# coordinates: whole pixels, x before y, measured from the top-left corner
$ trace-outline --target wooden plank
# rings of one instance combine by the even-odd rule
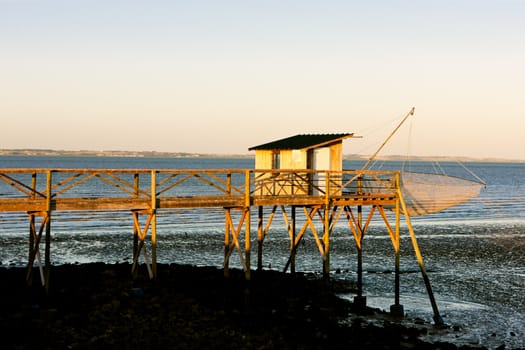
[[[145,209],[150,208],[151,204],[149,199],[145,198],[60,198],[51,200],[51,210],[122,210]],[[236,207],[245,205],[245,198],[240,196],[196,196],[192,197],[175,197],[157,198],[157,209],[212,207]],[[324,203],[324,197],[300,196],[259,196],[251,198],[252,205],[259,206],[290,205],[306,206],[313,205],[319,205]],[[5,198],[0,200],[0,212],[17,212],[42,211],[46,209],[46,199],[16,198]],[[355,197],[351,198],[333,198],[333,204],[338,206],[373,205],[395,206],[396,202],[395,197]]]
[[[0,170],[0,174],[9,173],[11,178],[17,174],[38,174],[45,175],[55,173],[71,174],[70,176],[52,185],[54,189],[67,184],[66,188],[57,193],[53,193],[50,205],[50,210],[124,210],[147,209],[152,207],[150,190],[141,190],[119,176],[123,174],[132,174],[136,177],[140,175],[152,177],[152,172],[163,174],[168,174],[170,181],[181,175],[180,179],[171,184],[159,182],[169,189],[191,178],[196,178],[213,188],[218,188],[225,192],[214,195],[192,196],[158,196],[155,201],[157,209],[180,208],[215,207],[270,206],[290,205],[301,206],[312,206],[324,204],[326,197],[293,193],[274,195],[263,193],[259,195],[246,195],[252,190],[251,183],[257,184],[257,176],[261,175],[261,170],[229,169],[170,170],[126,169],[26,169],[9,168]],[[123,186],[132,197],[105,197],[115,194],[104,194],[91,198],[66,198],[62,196],[63,192],[94,177],[100,177],[101,175],[108,176],[102,180],[121,190]],[[36,196],[33,187],[18,181],[17,185],[28,189],[28,197],[6,198],[0,197],[0,211],[7,212],[17,212],[40,211],[46,210],[46,201],[42,195]],[[371,193],[369,194],[346,194],[330,196],[331,204],[339,206],[378,205],[395,207],[397,194],[387,193]],[[230,181],[233,174],[241,175],[245,173],[244,185],[235,188],[235,196],[230,191]],[[304,171],[280,169],[279,176],[304,178]],[[382,175],[395,176],[395,172],[373,171],[359,171],[359,175],[375,177]],[[224,174],[228,177],[224,180],[219,174]],[[343,174],[356,174],[346,170]],[[81,181],[70,181],[77,180],[83,174]],[[163,187],[161,194],[167,189]]]

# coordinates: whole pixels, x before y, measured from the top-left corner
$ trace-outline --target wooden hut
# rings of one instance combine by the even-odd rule
[[[351,133],[339,133],[335,134],[300,134],[249,148],[249,151],[256,151],[255,169],[260,170],[265,170],[269,172],[261,172],[257,177],[259,193],[265,195],[271,194],[276,195],[322,195],[326,186],[326,181],[322,171],[341,171],[343,156],[343,140],[355,136]],[[279,177],[279,170],[308,170],[302,174],[287,172],[285,177]]]

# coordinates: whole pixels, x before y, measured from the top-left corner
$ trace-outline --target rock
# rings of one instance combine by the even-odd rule
[[[25,285],[25,268],[0,268],[0,277],[4,287],[0,291],[2,348],[114,348],[241,349],[247,348],[272,349],[363,349],[367,348],[390,349],[404,348],[447,349],[453,348],[424,343],[418,339],[421,330],[404,327],[394,322],[384,322],[384,326],[379,327],[368,321],[368,316],[380,312],[371,309],[357,317],[351,317],[352,304],[336,296],[337,287],[306,274],[285,274],[274,271],[252,271],[252,280],[246,282],[242,271],[231,269],[229,280],[225,280],[222,269],[181,265],[157,265],[158,275],[157,280],[149,280],[142,272],[132,280],[130,265],[126,263],[110,265],[96,263],[52,266],[52,281],[48,292],[36,285],[30,288]],[[31,336],[19,337],[20,329],[31,329]],[[350,288],[346,281],[342,288]],[[34,311],[32,305],[38,305]]]

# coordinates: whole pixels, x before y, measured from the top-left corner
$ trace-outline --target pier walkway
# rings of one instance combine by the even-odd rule
[[[396,257],[395,306],[399,306],[400,219],[405,205],[399,184],[400,172],[357,170],[329,171],[299,170],[218,169],[64,169],[2,168],[0,172],[0,212],[27,212],[29,225],[28,284],[33,280],[33,265],[39,267],[41,283],[45,286],[48,280],[50,265],[52,213],[60,211],[129,211],[133,219],[133,271],[137,266],[142,255],[151,279],[156,277],[156,243],[158,231],[156,216],[159,210],[177,208],[224,208],[225,218],[224,257],[224,274],[228,276],[228,265],[233,252],[238,251],[246,277],[250,280],[251,262],[251,234],[257,231],[257,268],[262,268],[262,252],[264,240],[277,211],[282,211],[290,241],[290,255],[285,269],[295,270],[294,259],[297,247],[306,232],[311,231],[322,258],[324,275],[328,277],[330,270],[330,234],[341,216],[355,239],[358,259],[358,300],[362,298],[362,253],[361,244],[373,215],[378,212],[390,234]],[[408,215],[405,215],[418,261],[433,305],[435,318],[439,316]],[[394,225],[390,224],[386,209],[394,211]],[[302,228],[296,227],[298,213],[304,216]],[[252,226],[252,210],[257,219],[256,231]],[[40,248],[42,242],[45,248],[44,260],[42,264]],[[317,232],[315,223],[322,223],[323,232]],[[270,207],[270,214],[264,217],[264,207]],[[364,206],[370,208],[365,218],[363,210]],[[238,215],[232,215],[232,211],[237,211]]]

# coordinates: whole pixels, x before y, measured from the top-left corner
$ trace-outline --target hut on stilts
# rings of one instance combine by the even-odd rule
[[[390,236],[395,254],[395,299],[390,312],[401,317],[405,313],[400,301],[400,246],[401,218],[404,217],[411,241],[433,309],[435,323],[442,323],[442,321],[411,221],[411,216],[435,213],[468,200],[478,195],[484,184],[478,181],[472,181],[444,175],[368,170],[368,166],[408,117],[414,114],[413,108],[360,170],[343,170],[343,140],[355,137],[353,133],[321,134],[300,134],[249,148],[255,152],[255,179],[252,204],[258,206],[258,268],[262,268],[262,246],[276,211],[281,209],[290,239],[290,256],[284,269],[295,271],[295,257],[298,245],[308,229],[311,231],[323,260],[323,275],[328,278],[330,271],[330,236],[337,222],[343,216],[355,240],[357,255],[357,294],[353,301],[357,308],[366,307],[366,297],[363,291],[363,240],[375,213],[379,214]],[[264,205],[273,207],[265,225],[263,211]],[[303,226],[298,229],[296,214],[304,212]],[[319,216],[324,230],[318,232],[314,223]],[[386,211],[394,212],[395,225],[391,223]],[[369,208],[367,216],[364,208]]]

